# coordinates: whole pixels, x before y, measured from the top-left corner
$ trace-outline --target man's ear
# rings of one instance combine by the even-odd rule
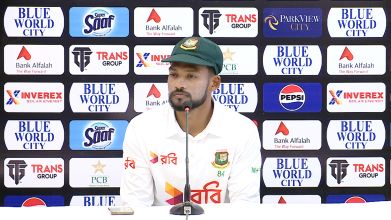
[[[221,77],[219,75],[215,75],[211,77],[211,83],[209,87],[210,91],[212,92],[219,88],[221,83]]]

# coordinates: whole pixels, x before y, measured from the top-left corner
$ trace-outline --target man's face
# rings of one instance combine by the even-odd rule
[[[177,111],[184,111],[184,103],[190,101],[192,104],[192,110],[202,105],[207,99],[208,95],[210,95],[210,92],[208,88],[211,82],[213,75],[206,66],[194,65],[176,62],[171,64],[169,71],[168,82],[169,98],[169,102],[173,109]]]

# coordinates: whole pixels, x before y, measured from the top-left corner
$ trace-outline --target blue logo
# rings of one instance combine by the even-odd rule
[[[342,195],[331,195],[327,196],[326,201],[326,203],[361,203],[370,202],[385,201],[385,196],[381,194],[367,194],[361,195],[363,194],[357,195],[352,195],[344,194]]]
[[[5,196],[4,201],[4,206],[7,207],[21,207],[42,206],[48,206],[46,207],[55,206],[64,206],[64,197],[62,196],[54,196],[56,195],[50,196],[39,196],[27,195],[25,196]]]
[[[122,150],[122,147],[125,133],[128,123],[126,120],[97,121],[79,120],[74,120],[70,122],[70,136],[69,145],[72,150]]]
[[[266,112],[320,112],[322,107],[322,94],[321,87],[320,83],[289,83],[265,83],[263,87],[263,111]]]
[[[284,37],[288,38],[295,37],[307,37],[314,38],[322,36],[322,10],[319,8],[265,8],[263,12],[263,33],[265,37]]]
[[[69,12],[69,25],[70,35],[73,37],[127,37],[129,34],[129,10],[124,7],[110,7],[102,8],[80,7],[72,7]]]

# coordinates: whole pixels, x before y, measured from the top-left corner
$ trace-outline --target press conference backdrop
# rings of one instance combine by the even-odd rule
[[[390,1],[369,1],[312,0],[298,1],[259,0],[250,1],[168,0],[150,1],[146,0],[74,1],[34,0],[1,1],[1,61],[1,99],[5,100],[1,111],[0,153],[1,175],[0,206],[21,206],[42,205],[53,206],[70,205],[91,206],[119,204],[120,169],[132,167],[132,161],[122,160],[122,143],[127,124],[134,116],[167,102],[167,65],[160,62],[163,58],[168,57],[173,46],[182,37],[201,36],[211,38],[220,45],[224,54],[223,83],[213,94],[214,101],[222,104],[251,118],[258,126],[262,144],[263,169],[252,169],[261,175],[261,202],[266,203],[319,203],[362,202],[390,200],[390,77]],[[151,159],[162,159],[162,155],[151,155]]]

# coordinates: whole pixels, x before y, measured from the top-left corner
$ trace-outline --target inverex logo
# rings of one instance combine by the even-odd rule
[[[283,37],[287,38],[298,37],[307,37],[311,38],[320,37],[322,34],[322,10],[319,8],[265,8],[263,11],[263,33],[265,37]]]
[[[321,197],[318,195],[264,195],[262,199],[262,203],[265,204],[321,204]]]
[[[327,158],[327,185],[331,187],[380,187],[384,186],[385,182],[385,162],[384,158],[380,157],[349,157],[345,158]]]
[[[99,113],[118,112],[125,112],[128,106],[129,100],[129,92],[125,83],[73,83],[70,92],[70,104],[73,112]]]
[[[71,120],[69,127],[70,131],[69,138],[69,145],[72,150],[122,150],[122,146],[126,129],[128,124],[127,120],[113,120],[109,121],[105,120],[100,121],[78,120]]]
[[[256,37],[258,34],[258,10],[255,8],[231,8],[227,7],[223,8],[199,8],[199,32],[200,36],[207,37]]]
[[[62,112],[64,108],[64,85],[61,83],[17,83],[12,82],[4,84],[4,108],[6,112]]]
[[[277,120],[267,120],[263,122],[263,129],[262,137],[263,143],[262,145],[264,149],[269,150],[316,150],[321,148],[321,122],[313,120],[283,120],[285,121]]]
[[[315,45],[267,45],[264,52],[263,57],[263,61],[264,69],[267,75],[318,75],[320,71],[322,63],[322,57],[321,52],[319,46]]]
[[[258,48],[254,45],[220,45],[220,49],[222,50],[223,56],[223,67],[220,75],[253,75],[257,74],[258,70]]]
[[[192,8],[188,7],[137,7],[134,11],[134,32],[136,37],[188,37],[193,35],[193,23],[194,25],[193,16],[194,13]],[[180,15],[180,19],[176,19],[179,17],[172,15]]]
[[[329,83],[327,86],[327,110],[330,112],[383,112],[385,109],[386,96],[385,85],[384,83]]]
[[[62,158],[7,158],[4,162],[4,185],[8,188],[59,188],[63,187],[64,183],[64,162]]]
[[[120,187],[121,177],[121,172],[117,172],[123,168],[122,158],[72,158],[69,162],[69,182],[70,186],[74,188],[99,187]]]
[[[69,32],[72,37],[127,37],[129,34],[129,10],[125,7],[71,7],[69,13]]]
[[[213,100],[235,111],[240,112],[254,112],[257,105],[258,99],[258,94],[257,89],[254,83],[221,83],[219,88],[215,90],[212,94]]]
[[[332,45],[327,48],[327,72],[331,75],[383,75],[386,71],[386,48],[382,45]],[[373,56],[374,53],[377,56]]]
[[[143,112],[151,109],[155,107],[163,105],[167,103],[168,103],[168,90],[167,83],[136,83],[134,86],[134,110],[137,112]]]
[[[319,185],[321,176],[321,168],[320,163],[318,158],[312,157],[304,157],[300,158],[290,157],[284,158],[266,158],[263,167],[263,179],[266,187],[316,187]]]
[[[264,83],[263,88],[263,110],[266,112],[320,112],[322,105],[322,96],[321,85],[317,83]]]
[[[72,196],[71,203],[70,201],[70,206],[118,206],[121,204],[121,200],[119,195],[78,195],[76,196]]]
[[[163,59],[170,57],[172,50],[174,46],[170,45],[136,45],[134,48],[134,72],[138,75],[168,75],[168,69],[171,63],[167,62],[162,62]]]
[[[69,70],[71,74],[76,75],[124,75],[128,74],[129,70],[129,50],[128,46],[124,45],[72,45],[69,50]]]
[[[60,37],[62,34],[64,26],[64,18],[63,13],[60,7],[7,7],[4,16],[4,28],[6,33],[8,37]]]
[[[59,45],[6,45],[4,48],[4,54],[7,54],[4,58],[4,72],[9,75],[59,75],[63,74],[64,70],[64,50],[63,46]]]
[[[335,150],[379,150],[383,148],[385,141],[385,128],[382,120],[330,120],[327,130],[327,139],[330,149]]]
[[[330,9],[327,21],[328,30],[331,37],[383,37],[386,27],[386,16],[383,8],[379,8],[375,7],[371,8],[360,8],[357,7],[353,8],[332,8]]]
[[[62,124],[60,120],[8,120],[5,127],[4,132],[4,138],[6,146],[8,150],[61,150],[64,140],[64,129]]]

